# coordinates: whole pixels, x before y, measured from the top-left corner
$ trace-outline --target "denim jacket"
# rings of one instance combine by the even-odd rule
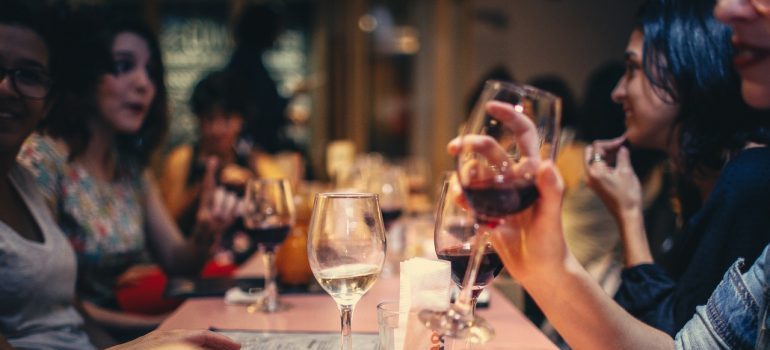
[[[709,299],[706,305],[696,307],[695,315],[676,336],[675,340],[677,349],[755,349],[770,350],[770,331],[767,330],[770,325],[768,317],[768,282],[770,278],[770,256],[768,252],[769,244],[753,265],[744,273],[745,265],[742,258],[732,265]]]

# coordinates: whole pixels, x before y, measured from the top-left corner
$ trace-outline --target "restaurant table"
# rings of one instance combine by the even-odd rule
[[[327,293],[281,295],[281,300],[291,305],[291,309],[271,314],[257,313],[248,313],[247,306],[226,304],[223,297],[192,298],[187,300],[160,325],[160,330],[213,328],[220,330],[245,330],[295,332],[339,332],[340,328],[339,312],[333,300]],[[556,349],[557,347],[547,338],[499,291],[494,288],[488,288],[490,292],[490,308],[476,310],[478,314],[483,317],[494,327],[496,334],[494,339],[484,345],[475,345],[472,349]],[[358,333],[378,333],[376,306],[383,301],[394,301],[398,299],[399,291],[399,281],[397,277],[380,278],[366,295],[359,301],[354,310],[352,322],[353,338]],[[237,273],[239,277],[252,276],[262,269],[248,264]]]

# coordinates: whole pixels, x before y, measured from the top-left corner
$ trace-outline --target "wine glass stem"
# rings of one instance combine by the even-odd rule
[[[454,307],[467,315],[473,315],[475,308],[475,301],[473,289],[478,273],[480,266],[481,260],[485,252],[487,243],[488,242],[489,232],[483,225],[480,225],[481,230],[477,235],[478,239],[472,248],[471,254],[469,257],[469,264],[464,277],[460,293]]]
[[[266,308],[271,311],[277,309],[278,303],[278,299],[277,286],[275,278],[276,277],[275,254],[272,249],[267,249],[263,255],[263,259],[265,267],[265,302],[267,306]]]
[[[340,314],[341,322],[341,350],[352,350],[352,331],[351,322],[354,305],[339,305]]]

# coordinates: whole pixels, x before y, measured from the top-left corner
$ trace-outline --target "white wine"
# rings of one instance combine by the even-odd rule
[[[377,279],[381,269],[379,265],[365,264],[347,264],[345,265],[323,269],[316,274],[318,280],[321,285],[335,300],[339,305],[354,305],[367,292]]]

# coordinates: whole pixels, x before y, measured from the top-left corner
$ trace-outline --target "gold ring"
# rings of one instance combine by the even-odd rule
[[[589,165],[595,163],[600,162],[604,162],[604,159],[602,155],[598,153],[593,153],[590,158],[588,162]]]

